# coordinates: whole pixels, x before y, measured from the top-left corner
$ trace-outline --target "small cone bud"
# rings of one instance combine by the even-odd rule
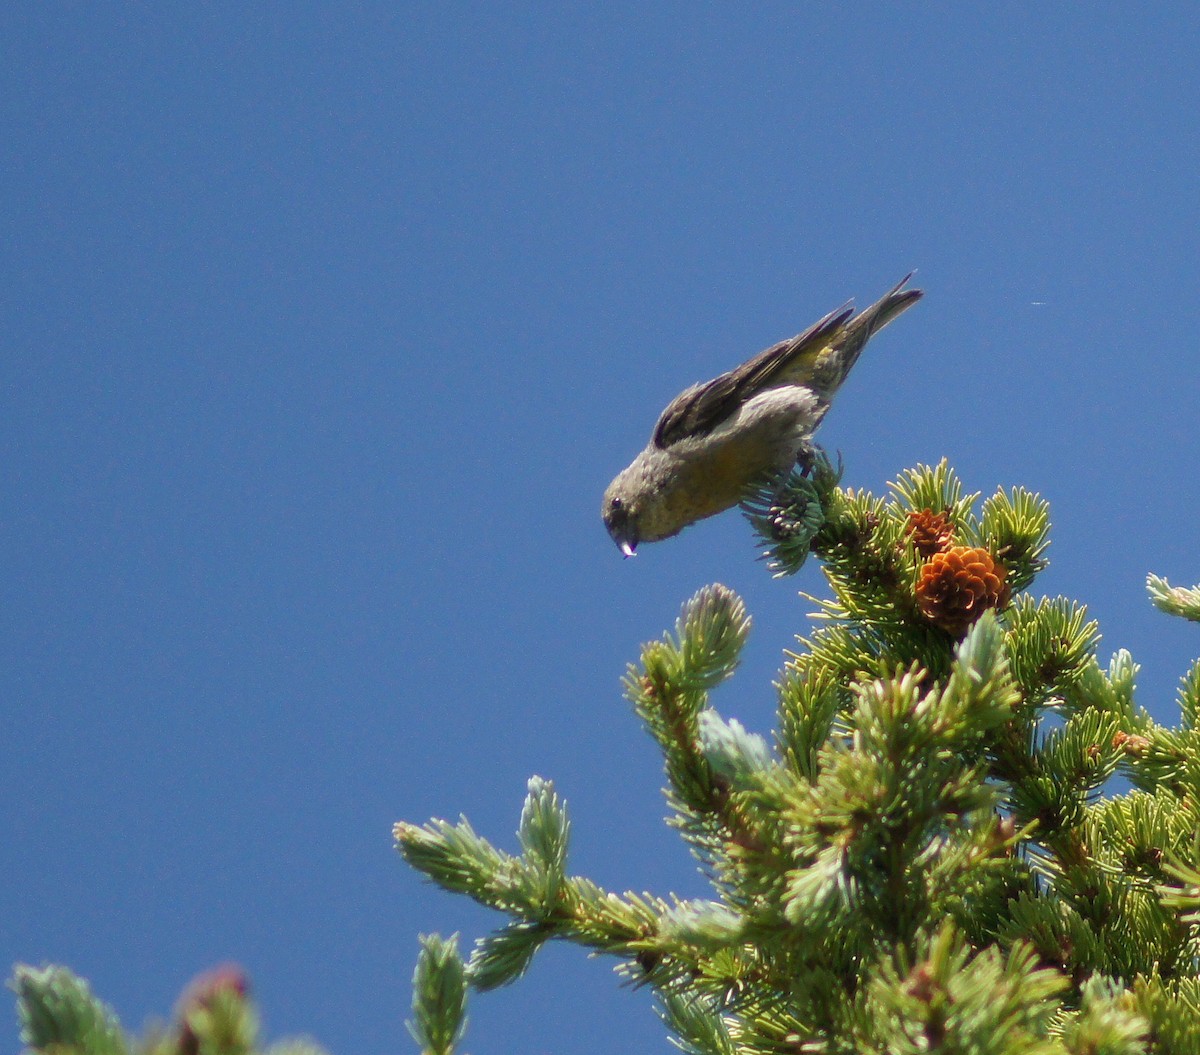
[[[179,1031],[177,1051],[182,1055],[199,1055],[200,1041],[189,1019],[194,1012],[208,1009],[217,995],[223,993],[231,993],[244,998],[249,993],[249,983],[245,971],[237,964],[223,964],[194,978],[185,989],[178,1003]]]
[[[944,512],[938,513],[931,510],[921,510],[908,512],[907,536],[918,554],[924,559],[929,560],[934,554],[948,551],[954,544],[954,528]]]

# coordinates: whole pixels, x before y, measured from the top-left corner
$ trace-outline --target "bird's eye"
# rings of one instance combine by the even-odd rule
[[[611,498],[610,507],[613,510],[618,510],[622,508],[623,504],[621,498],[617,497]]]

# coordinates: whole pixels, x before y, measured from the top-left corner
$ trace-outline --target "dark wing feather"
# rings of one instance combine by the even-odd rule
[[[796,358],[829,341],[853,313],[852,308],[846,307],[829,314],[800,335],[772,346],[740,366],[705,383],[691,387],[675,398],[662,413],[653,432],[652,443],[663,450],[685,438],[707,434],[717,427],[748,399],[771,384],[772,380]]]
[[[911,277],[911,273],[875,303],[855,316],[847,325],[834,346],[837,355],[829,358],[826,375],[820,378],[821,383],[831,391],[836,390],[854,365],[869,339],[924,295],[920,289],[903,289]]]

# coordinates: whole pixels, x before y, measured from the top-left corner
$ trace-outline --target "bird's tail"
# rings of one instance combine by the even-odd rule
[[[845,325],[843,332],[831,347],[830,364],[837,376],[830,378],[830,391],[836,390],[854,365],[870,338],[910,307],[924,295],[922,290],[904,288],[912,276],[912,272],[879,300],[850,319]]]

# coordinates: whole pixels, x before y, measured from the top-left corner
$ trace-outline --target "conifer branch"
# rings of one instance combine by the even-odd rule
[[[662,753],[672,822],[700,859],[713,891],[704,899],[609,891],[569,870],[571,817],[550,781],[530,779],[512,851],[497,848],[463,820],[395,825],[396,849],[432,882],[502,913],[503,921],[462,960],[456,938],[424,937],[414,977],[411,1033],[427,1055],[452,1055],[463,1042],[467,990],[488,991],[519,980],[547,940],[567,941],[611,958],[630,986],[650,989],[679,1047],[696,1055],[877,1055],[932,1051],[998,1055],[1192,1055],[1200,1029],[1200,659],[1180,680],[1178,726],[1159,724],[1137,700],[1138,665],[1125,649],[1100,664],[1098,627],[1080,603],[1026,593],[1045,564],[1050,514],[1042,498],[1017,487],[978,502],[945,462],[902,472],[884,497],[840,488],[827,458],[808,476],[798,472],[746,501],[775,573],[795,571],[811,551],[822,560],[831,592],[777,680],[778,729],[767,738],[714,710],[710,694],[735,671],[751,624],[741,600],[725,586],[707,586],[684,605],[672,633],[646,645],[624,680],[626,695]],[[24,1042],[35,1052],[93,1055],[249,1055],[257,1050],[257,1020],[239,973],[218,973],[186,994],[173,1029],[137,1047],[82,982],[60,969],[19,968],[14,978]],[[1181,590],[1152,575],[1147,582],[1156,605],[1187,618],[1200,617],[1200,590]],[[317,1055],[308,1041],[290,1041],[271,1049],[274,1055]]]
[[[841,463],[835,468],[824,450],[814,445],[809,458],[780,477],[771,477],[754,487],[741,503],[741,509],[758,537],[761,557],[775,578],[796,574],[805,564],[815,538],[825,522],[826,506],[842,475]]]
[[[125,1055],[129,1050],[119,1023],[113,1011],[93,996],[87,983],[64,968],[56,967],[37,968],[18,964],[8,985],[17,993],[17,1007],[22,1043],[34,1051],[76,1051],[83,1055]]]
[[[1147,578],[1147,587],[1153,602],[1159,609],[1169,614],[1177,615],[1192,621],[1200,621],[1200,587],[1185,588],[1181,587],[1172,587],[1167,580],[1151,573]]]
[[[724,587],[709,587],[685,605],[673,635],[649,644],[625,679],[626,693],[662,751],[676,823],[701,858],[717,893],[712,901],[615,896],[565,872],[566,815],[544,788],[527,805],[519,859],[497,852],[460,824],[397,829],[403,853],[436,880],[508,912],[514,921],[478,946],[469,972],[477,989],[517,978],[544,939],[561,937],[617,957],[627,979],[656,989],[664,1021],[683,1050],[702,1055],[931,1051],[1063,1055],[1191,1052],[1184,1037],[1200,1034],[1200,844],[1200,660],[1180,684],[1181,728],[1159,727],[1134,700],[1137,666],[1124,650],[1100,667],[1097,625],[1075,601],[1024,594],[1046,562],[1050,512],[1041,497],[1019,488],[995,493],[980,506],[945,462],[901,473],[886,498],[840,489],[826,460],[812,477],[797,473],[747,499],[746,508],[776,574],[796,570],[810,551],[820,556],[834,596],[820,603],[819,626],[791,656],[777,685],[779,725],[773,744],[712,710],[708,694],[733,671],[750,622],[740,601]],[[1136,786],[1112,795],[1109,782],[1119,772]],[[1190,596],[1160,585],[1179,612]]]
[[[420,1046],[422,1055],[453,1055],[466,1027],[466,972],[457,947],[457,934],[446,940],[437,935],[421,936],[421,949],[414,972],[412,1009],[413,1017],[408,1024],[409,1031]]]

